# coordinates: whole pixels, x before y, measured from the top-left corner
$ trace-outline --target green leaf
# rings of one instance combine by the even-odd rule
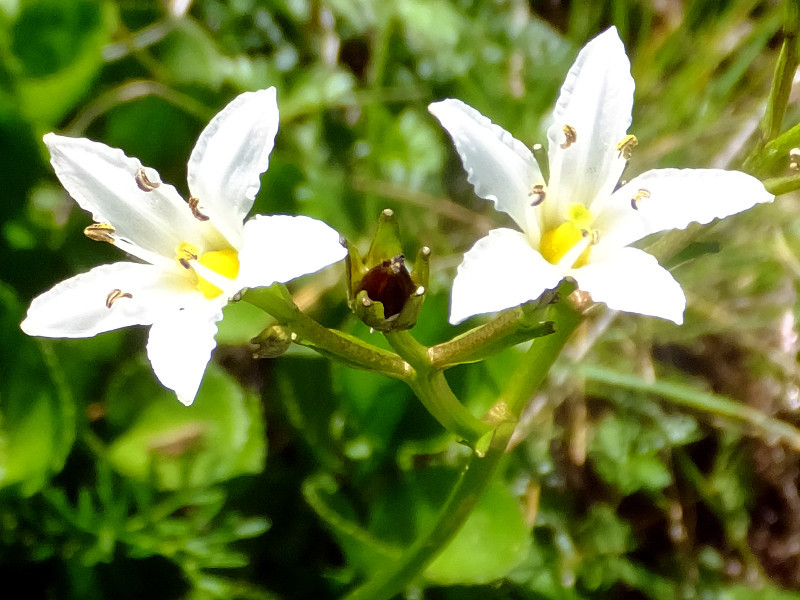
[[[335,480],[328,473],[319,473],[305,481],[303,485],[303,494],[306,501],[336,537],[350,563],[356,565],[363,570],[369,572],[385,564],[399,559],[401,552],[399,547],[378,538],[359,524],[354,509],[347,497],[342,494]]]
[[[756,589],[744,586],[735,586],[723,591],[718,597],[722,600],[750,600],[757,597],[760,600],[800,600],[800,592],[793,590],[787,590],[770,586]]]
[[[611,507],[605,504],[592,505],[586,519],[582,524],[580,532],[580,545],[585,555],[581,564],[580,577],[586,587],[593,590],[607,589],[625,575],[630,567],[628,561],[621,557],[635,548],[631,526],[619,518]]]
[[[284,90],[280,97],[282,122],[303,115],[315,114],[323,109],[344,106],[354,102],[353,93],[356,81],[350,73],[320,65],[314,65],[301,71],[294,85],[289,89]]]
[[[611,415],[604,419],[596,430],[590,448],[590,458],[597,473],[606,481],[615,486],[626,496],[639,490],[652,491],[660,491],[671,483],[672,477],[670,472],[657,454],[665,445],[666,441],[656,430],[643,427],[637,419],[615,415]]]
[[[713,241],[707,242],[693,242],[673,256],[668,261],[664,263],[664,268],[673,269],[685,263],[705,255],[718,253],[720,250],[720,246],[719,242]]]
[[[463,584],[471,585],[489,583],[505,576],[524,561],[530,551],[530,536],[528,528],[523,519],[517,499],[512,496],[506,485],[496,480],[485,491],[461,529],[447,546],[426,569],[424,576],[430,582],[444,585]]]
[[[25,335],[18,327],[24,313],[13,292],[0,282],[0,389],[0,487],[20,484],[22,494],[29,495],[41,488],[52,474],[61,470],[75,438],[76,418],[74,401],[59,372],[53,356],[48,350],[49,346]]]
[[[217,41],[211,33],[190,19],[183,19],[155,51],[169,74],[170,80],[182,84],[199,84],[214,90],[220,89],[224,83],[229,83],[239,90],[257,89],[265,86],[264,82],[274,83],[278,78],[278,70],[262,57],[249,57],[243,54],[232,57],[226,56],[220,51]]]
[[[351,459],[364,461],[370,457],[373,469],[379,465],[375,464],[375,458],[385,457],[395,433],[408,407],[410,396],[408,389],[403,383],[372,373],[354,370],[337,362],[332,365],[332,372],[340,403],[340,414],[346,422],[346,428],[342,433],[343,441],[348,442],[358,441],[362,451],[358,458],[351,453],[356,449],[351,443],[346,446]]]
[[[217,344],[238,345],[244,345],[249,343],[251,339],[257,336],[273,320],[271,316],[255,306],[247,302],[233,302],[226,305],[223,310],[224,319],[218,323],[218,331],[216,338]]]
[[[17,74],[17,93],[20,108],[26,119],[50,128],[66,115],[85,94],[104,64],[102,48],[110,42],[118,24],[118,16],[114,3],[89,0],[38,0],[25,3],[13,29],[9,46],[15,60],[14,69]]]
[[[244,389],[233,379],[212,362],[207,368],[204,379],[195,401],[189,408],[180,404],[172,392],[160,386],[148,366],[138,362],[129,365],[118,372],[109,387],[107,399],[108,421],[120,431],[109,448],[109,457],[113,466],[124,475],[152,483],[160,489],[173,490],[189,486],[203,487],[241,475],[259,473],[263,468],[266,455],[266,436],[258,398]]]

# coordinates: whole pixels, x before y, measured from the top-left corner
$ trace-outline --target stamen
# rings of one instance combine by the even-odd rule
[[[94,241],[100,241],[112,244],[112,246],[115,242],[113,235],[115,233],[115,229],[110,223],[94,223],[84,229],[84,235]]]
[[[127,298],[131,299],[133,297],[131,293],[123,292],[119,289],[113,289],[108,295],[106,299],[105,304],[108,309],[111,309],[114,303],[121,298]]]
[[[399,254],[394,257],[389,261],[389,265],[384,265],[390,267],[392,271],[395,275],[399,274],[404,267],[404,254]],[[384,261],[385,264],[387,261]]]
[[[650,198],[651,195],[649,191],[644,189],[639,189],[631,200],[631,206],[634,210],[638,210],[639,206],[638,207],[639,202],[643,199]]]
[[[599,241],[600,237],[600,233],[598,229],[590,229],[592,230],[583,229],[581,232],[583,238],[589,238],[590,242],[590,245],[596,245]]]
[[[616,148],[619,152],[619,157],[624,158],[627,162],[631,158],[633,150],[638,145],[638,141],[635,135],[628,134],[624,137],[622,141],[618,143]]]
[[[188,270],[192,268],[191,261],[197,261],[199,256],[199,251],[197,247],[187,242],[181,242],[176,251],[176,259],[182,267]]]
[[[142,191],[147,192],[151,192],[160,186],[160,182],[156,181],[151,181],[147,176],[145,168],[140,166],[136,171],[135,178],[137,185]]]
[[[566,138],[565,142],[560,145],[561,149],[567,149],[573,144],[577,142],[577,131],[573,126],[569,125],[564,125],[562,130]]]
[[[794,147],[789,152],[789,169],[796,171],[800,170],[800,148]]]
[[[527,196],[534,198],[530,205],[530,206],[534,207],[539,205],[545,200],[546,196],[544,185],[540,184],[537,184],[532,186],[531,190]]]
[[[199,198],[194,197],[190,197],[188,201],[189,206],[193,216],[200,221],[208,221],[209,217],[200,211],[198,207],[200,202]]]

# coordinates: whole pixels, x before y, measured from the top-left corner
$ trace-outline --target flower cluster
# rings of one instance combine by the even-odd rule
[[[186,202],[171,185],[162,182],[157,172],[118,150],[93,141],[48,134],[44,137],[56,174],[69,193],[97,222],[84,230],[89,239],[111,243],[138,260],[102,265],[57,285],[34,300],[21,327],[29,335],[70,338],[90,337],[99,333],[132,325],[150,325],[147,354],[159,380],[187,405],[193,402],[215,343],[216,325],[229,298],[245,287],[259,287],[287,281],[318,270],[345,257],[338,233],[326,224],[304,216],[260,215],[243,222],[260,188],[260,175],[266,170],[279,123],[275,88],[241,94],[215,116],[202,132],[190,156],[187,169],[190,198]]]
[[[711,169],[665,169],[648,171],[617,187],[637,138],[629,134],[634,87],[630,65],[617,31],[612,27],[588,43],[580,52],[561,89],[548,132],[549,179],[526,146],[471,107],[453,98],[434,103],[428,108],[450,134],[476,193],[512,217],[522,232],[499,227],[477,242],[466,254],[453,283],[450,319],[454,325],[473,315],[502,310],[538,298],[544,290],[554,288],[565,276],[574,279],[581,290],[614,309],[659,317],[682,323],[686,299],[679,284],[653,257],[628,245],[652,233],[684,227],[694,221],[704,224],[773,199],[758,179],[740,172]]]
[[[34,300],[21,327],[31,336],[84,337],[131,325],[150,325],[147,353],[157,377],[185,404],[192,404],[215,343],[216,325],[228,300],[243,288],[267,286],[314,272],[343,258],[347,252],[337,232],[324,223],[304,216],[260,215],[244,222],[259,190],[278,128],[276,93],[274,88],[241,94],[213,118],[201,134],[188,162],[188,201],[152,169],[104,144],[50,134],[44,136],[56,174],[68,192],[96,221],[84,230],[89,239],[114,244],[134,259],[105,265],[60,283]],[[679,284],[652,256],[628,245],[650,234],[731,215],[773,198],[755,178],[733,170],[650,170],[619,186],[619,180],[637,140],[629,133],[634,85],[624,47],[613,27],[584,46],[565,80],[549,127],[547,160],[540,159],[502,128],[459,100],[447,99],[430,105],[430,111],[450,134],[476,193],[512,217],[521,231],[497,228],[467,251],[453,283],[450,321],[455,324],[473,315],[507,309],[535,299],[567,277],[574,279],[581,290],[612,308],[682,322],[686,300]],[[387,211],[365,261],[351,245],[347,264],[349,305],[370,327],[388,332],[412,327],[424,299],[430,250],[423,248],[412,273],[407,270],[392,214]]]

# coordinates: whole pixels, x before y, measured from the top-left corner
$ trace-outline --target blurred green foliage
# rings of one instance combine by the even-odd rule
[[[431,100],[460,97],[529,145],[543,140],[553,101],[579,47],[607,26],[616,24],[627,46],[637,87],[632,128],[640,142],[628,175],[657,166],[736,167],[750,149],[768,94],[786,12],[778,0],[540,2],[535,0],[230,0],[195,0],[181,16],[164,0],[0,0],[0,172],[5,173],[0,216],[0,568],[4,592],[24,588],[24,598],[335,598],[394,561],[431,522],[465,462],[466,450],[451,440],[401,383],[332,363],[296,346],[282,358],[254,361],[246,342],[270,321],[251,307],[229,306],[197,402],[187,409],[159,386],[144,359],[144,331],[116,331],[86,341],[28,339],[17,327],[31,298],[62,279],[120,257],[117,250],[80,235],[90,220],[62,190],[49,166],[41,135],[53,130],[122,147],[186,193],[185,164],[196,137],[209,118],[239,92],[276,85],[282,124],[254,212],[304,214],[323,219],[365,252],[380,210],[391,207],[399,219],[406,255],[427,244],[433,251],[431,286],[414,335],[424,343],[440,342],[458,332],[446,324],[449,284],[463,251],[504,217],[473,194],[446,137],[425,109]],[[408,596],[440,599],[743,598],[800,599],[800,465],[797,440],[755,421],[754,413],[798,423],[797,299],[800,276],[800,220],[796,193],[712,227],[671,263],[688,296],[687,324],[680,328],[657,320],[592,312],[542,394],[533,399],[505,463],[459,534],[410,586]],[[365,338],[369,330],[347,312],[341,264],[293,285],[296,301],[325,324]],[[513,370],[518,351],[511,348],[496,358],[448,372],[454,391],[477,415],[490,405]],[[642,385],[598,382],[576,368],[578,362],[637,377]],[[680,383],[676,397],[648,384],[654,380]],[[765,177],[787,175],[787,163],[772,159]],[[716,393],[727,405],[697,400],[691,390]],[[800,121],[800,107],[790,103],[783,130]]]

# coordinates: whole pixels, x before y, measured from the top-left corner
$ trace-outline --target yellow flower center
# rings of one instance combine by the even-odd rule
[[[540,244],[540,252],[545,259],[552,264],[557,264],[584,238],[591,235],[592,216],[589,210],[581,204],[576,203],[570,206],[567,216],[567,221],[552,229],[547,230],[542,234]],[[588,261],[590,247],[587,247],[570,267],[577,268],[585,265]]]
[[[237,251],[233,249],[227,249],[205,252],[201,254],[196,246],[187,242],[181,242],[176,251],[176,259],[183,268],[192,269],[192,261],[196,261],[204,267],[227,279],[234,280],[238,276],[240,265]],[[211,299],[218,297],[222,293],[221,289],[200,275],[195,272],[197,279],[197,286],[206,298]]]
[[[232,249],[206,252],[200,255],[199,260],[200,264],[224,277],[233,281],[238,276],[240,265],[237,251]],[[209,299],[215,298],[221,294],[222,290],[209,282],[202,277],[198,275],[198,286],[201,292]]]

